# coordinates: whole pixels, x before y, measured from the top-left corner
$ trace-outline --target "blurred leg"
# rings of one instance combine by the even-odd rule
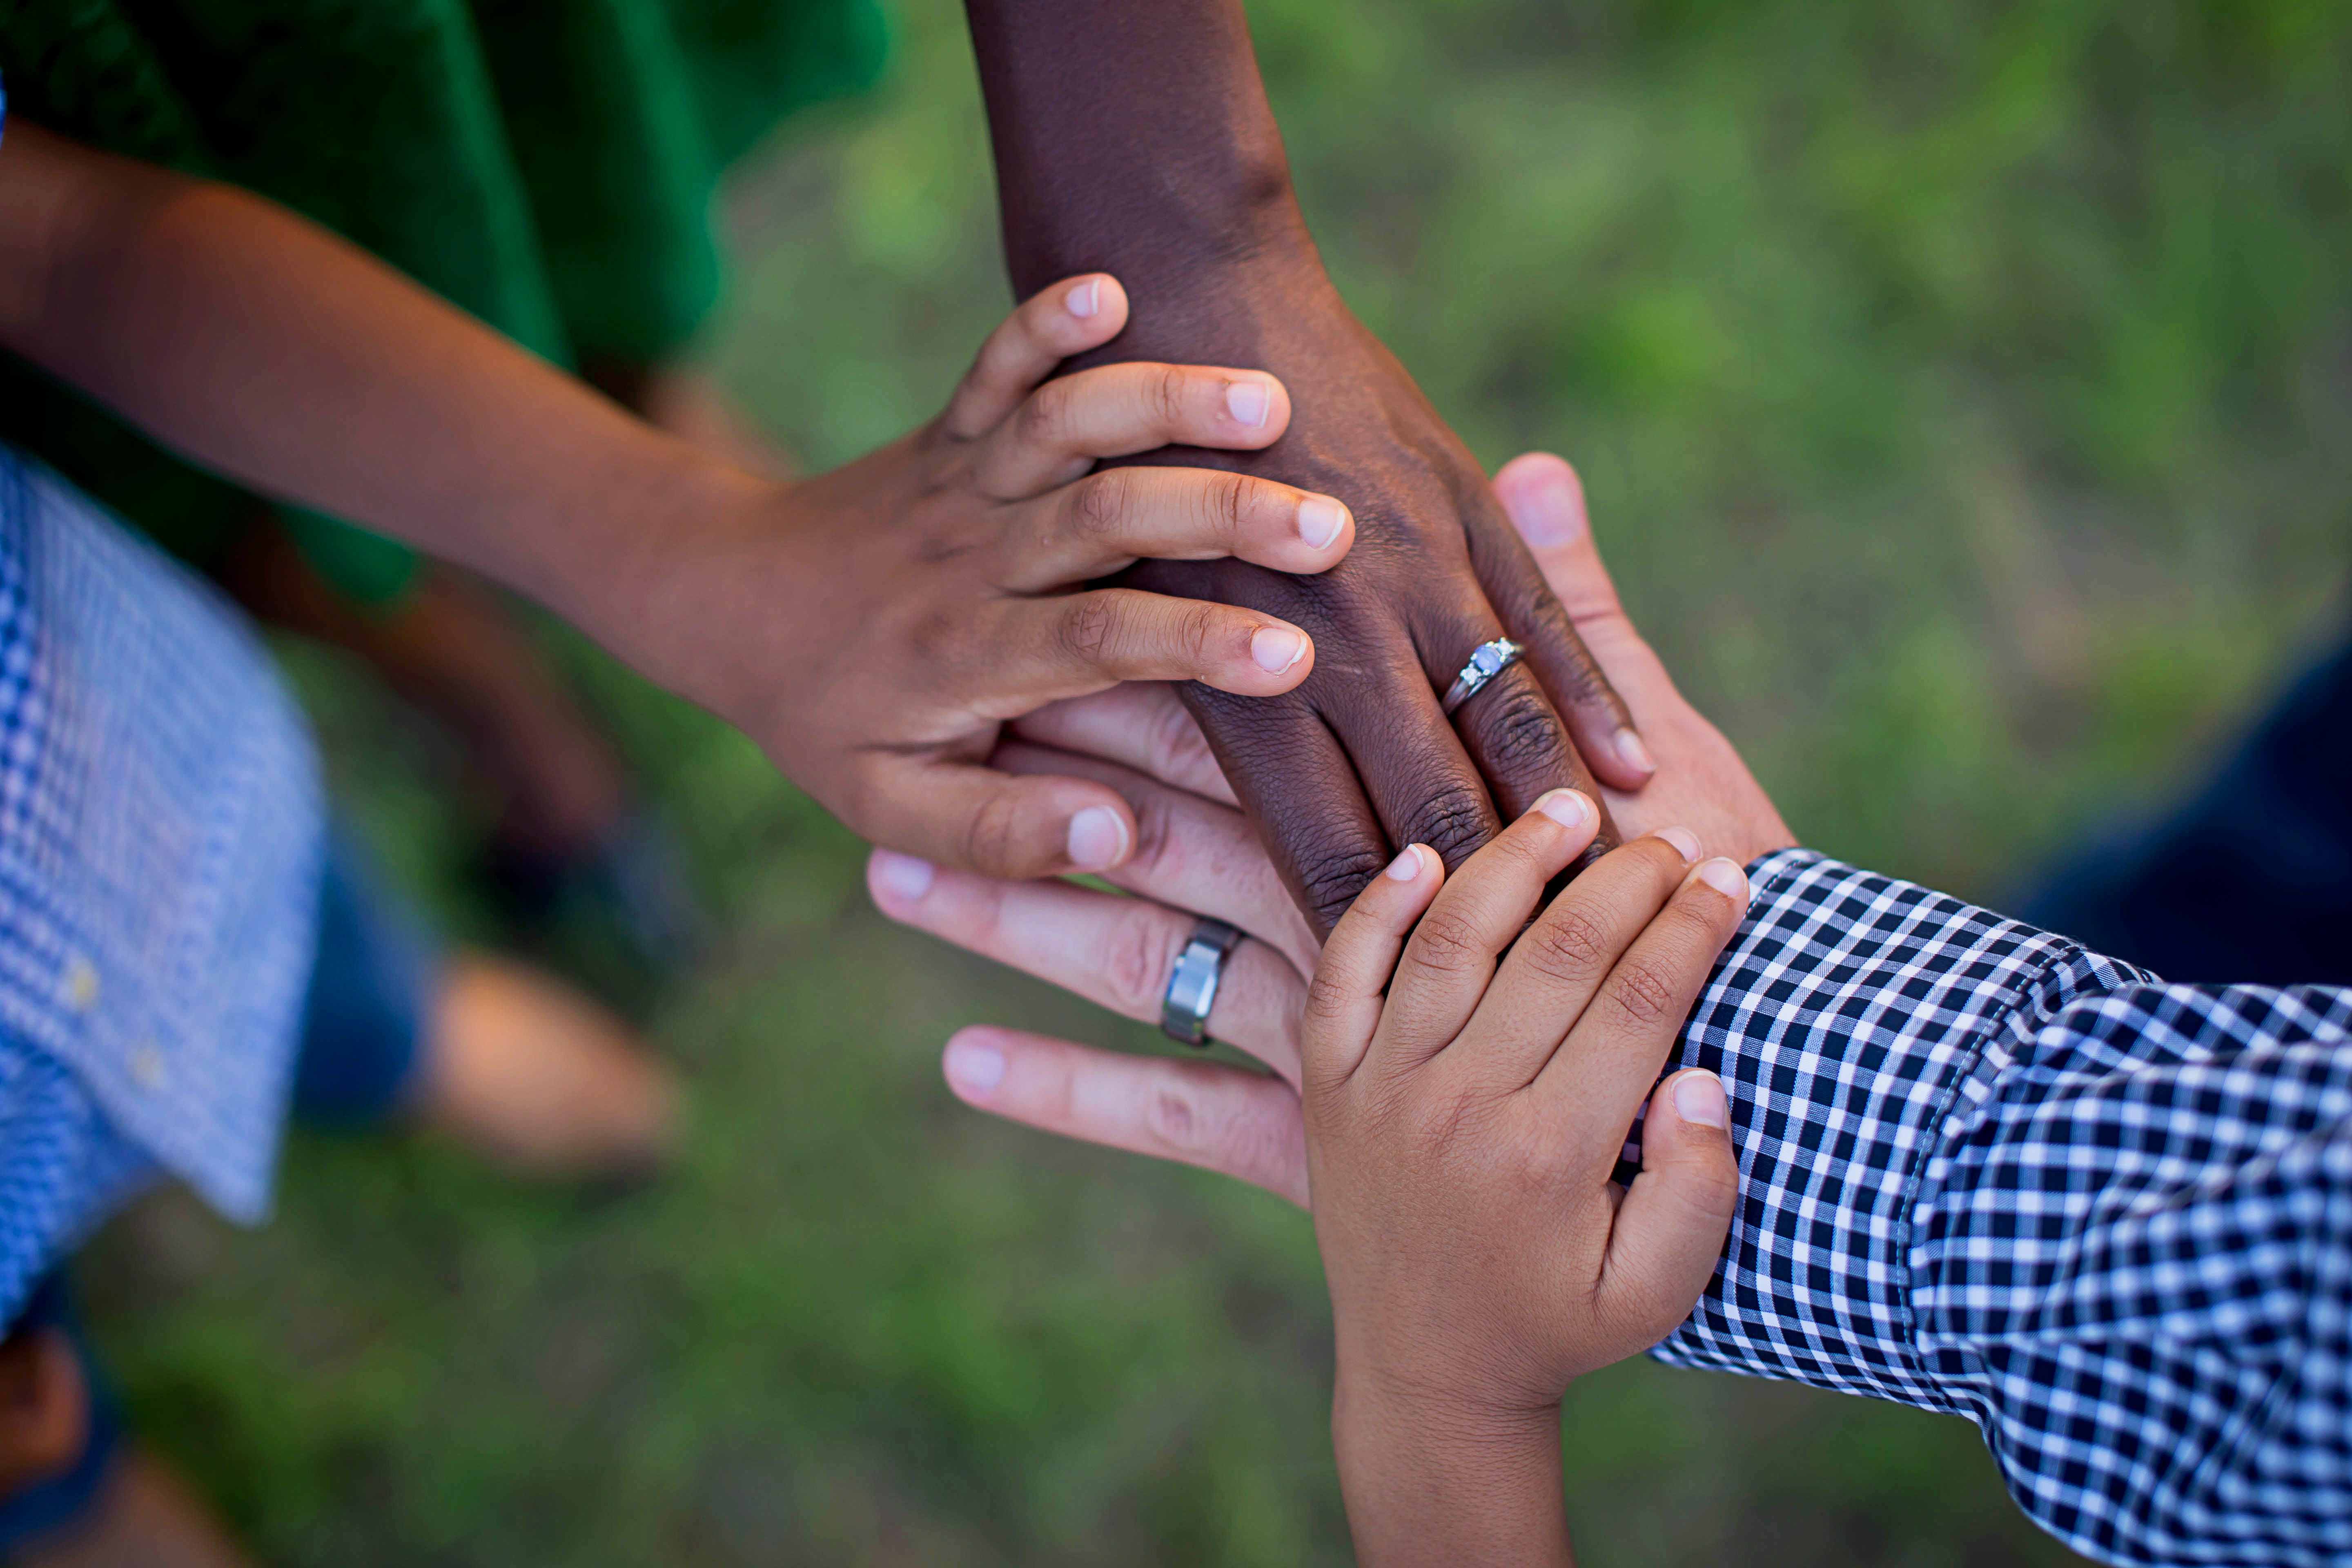
[[[322,879],[318,952],[306,1006],[295,1089],[296,1111],[310,1120],[350,1126],[405,1116],[450,1134],[484,1155],[526,1173],[554,1177],[635,1177],[659,1167],[675,1143],[679,1092],[672,1072],[608,1012],[559,980],[518,963],[476,954],[438,955],[418,921],[378,884],[354,845],[338,836]]]
[[[2021,917],[2178,982],[2352,984],[2352,647],[2333,654],[2300,679],[2211,782],[2176,814],[2152,827],[2118,835],[2073,856],[2021,908]]]

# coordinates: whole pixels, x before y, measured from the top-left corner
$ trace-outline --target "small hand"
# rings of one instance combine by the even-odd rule
[[[1312,1211],[1335,1311],[1338,1374],[1333,1427],[1359,1557],[1369,1563],[1568,1561],[1559,1476],[1559,1401],[1573,1378],[1654,1344],[1686,1316],[1712,1276],[1732,1215],[1738,1183],[1722,1083],[1700,1068],[1658,1081],[1685,1016],[1747,907],[1747,879],[1729,859],[1697,860],[1696,837],[1675,827],[1626,843],[1545,904],[1545,887],[1593,841],[1600,812],[1578,792],[1550,794],[1449,879],[1426,847],[1408,847],[1335,928],[1312,980],[1301,1047]],[[1643,1103],[1641,1173],[1622,1189],[1610,1177]]]
[[[1203,1062],[1103,1051],[1016,1030],[975,1026],[950,1041],[945,1068],[954,1091],[976,1107],[1067,1136],[1223,1171],[1303,1205],[1307,1200],[1304,1131],[1297,1091],[1299,1017],[1318,947],[1243,816],[1199,731],[1167,688],[1135,685],[1043,709],[1013,723],[1006,766],[1062,773],[1084,770],[1123,793],[1141,830],[1136,855],[1111,878],[1136,897],[1123,898],[1062,884],[1010,885],[877,854],[868,878],[877,904],[890,916],[1061,985],[1136,1020],[1156,1021],[1168,976],[1200,913],[1252,933],[1228,960],[1208,1029],[1275,1069],[1276,1078]],[[1505,467],[1496,489],[1587,641],[1654,743],[1658,774],[1637,795],[1609,797],[1623,830],[1639,835],[1681,822],[1694,826],[1706,851],[1744,862],[1794,842],[1770,802],[1719,731],[1688,705],[1623,614],[1595,549],[1574,472],[1557,458],[1530,454]]]
[[[943,416],[906,439],[836,471],[797,485],[750,488],[721,526],[686,531],[646,591],[646,620],[671,630],[641,663],[753,735],[787,774],[866,838],[999,876],[1019,878],[1117,867],[1135,844],[1134,820],[1118,792],[1082,777],[1016,776],[988,765],[1003,721],[1042,706],[1131,680],[1181,680],[1257,700],[1290,690],[1314,668],[1313,643],[1297,626],[1261,612],[1087,584],[1150,555],[1196,561],[1234,556],[1282,574],[1319,574],[1341,559],[1353,539],[1352,518],[1338,501],[1269,480],[1193,468],[1096,469],[1097,461],[1178,442],[1221,449],[1260,447],[1283,434],[1290,410],[1282,384],[1262,372],[1128,363],[1047,381],[1058,363],[1118,333],[1127,318],[1125,292],[1098,274],[1053,287],[1029,300],[988,342]]]

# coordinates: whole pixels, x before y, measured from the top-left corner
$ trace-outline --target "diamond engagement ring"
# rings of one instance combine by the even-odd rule
[[[1507,637],[1498,637],[1478,646],[1444,696],[1441,705],[1444,712],[1451,716],[1496,676],[1518,660],[1523,651],[1521,645]]]
[[[1243,938],[1243,932],[1226,922],[1205,917],[1199,920],[1188,942],[1175,962],[1163,998],[1160,1022],[1164,1034],[1189,1046],[1204,1047],[1210,1042],[1205,1026],[1215,998],[1225,962]]]

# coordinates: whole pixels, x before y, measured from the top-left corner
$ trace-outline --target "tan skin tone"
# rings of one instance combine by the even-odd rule
[[[1318,673],[1276,701],[1243,700],[1192,687],[1182,694],[1289,888],[1319,932],[1404,842],[1427,842],[1454,865],[1544,791],[1559,785],[1638,790],[1653,770],[1633,721],[1511,528],[1485,474],[1399,364],[1350,313],[1328,279],[1294,198],[1286,159],[1260,83],[1240,0],[966,0],[994,141],[1009,268],[1019,296],[1077,269],[1108,268],[1128,280],[1139,303],[1127,331],[1075,364],[1173,356],[1264,368],[1284,378],[1296,409],[1282,439],[1244,453],[1171,447],[1135,460],[1228,467],[1339,496],[1356,510],[1360,539],[1341,567],[1308,582],[1236,563],[1145,563],[1121,579],[1154,590],[1256,607],[1309,630],[1321,652]],[[1528,645],[1527,662],[1498,678],[1448,722],[1436,701],[1474,647],[1504,632]]]
[[[1066,1136],[1219,1170],[1307,1205],[1307,1170],[1300,1085],[1300,1034],[1307,984],[1320,951],[1186,711],[1164,689],[1134,686],[1043,710],[1018,721],[1000,758],[1008,766],[1087,772],[1126,793],[1143,834],[1137,854],[1110,877],[1130,898],[1065,884],[999,882],[877,853],[868,881],[884,913],[1061,985],[1129,1017],[1155,1022],[1169,973],[1199,914],[1215,915],[1250,933],[1228,961],[1208,1026],[1213,1035],[1258,1058],[1272,1075],[1202,1061],[1103,1051],[1022,1031],[979,1026],[959,1033],[945,1053],[949,1084],[973,1106]],[[1689,831],[1696,851],[1746,863],[1796,840],[1726,737],[1689,705],[1623,613],[1597,552],[1577,477],[1560,458],[1531,453],[1497,474],[1496,489],[1584,638],[1638,718],[1657,755],[1658,773],[1639,794],[1607,796],[1614,819],[1629,833]]]
[[[1412,846],[1365,892],[1332,933],[1309,988],[1301,1056],[1310,1190],[1337,1331],[1334,1440],[1359,1559],[1368,1564],[1569,1563],[1560,1485],[1559,1401],[1573,1378],[1654,1344],[1685,1318],[1710,1279],[1731,1219],[1738,1183],[1721,1083],[1702,1070],[1657,1080],[1686,1013],[1747,906],[1742,871],[1722,858],[1693,865],[1674,830],[1626,843],[1545,905],[1545,885],[1590,847],[1600,819],[1595,803],[1573,791],[1550,794],[1447,879],[1433,851]],[[1609,1180],[1625,1134],[1646,1100],[1642,1173],[1624,1189]]]
[[[739,724],[790,774],[863,835],[954,863],[1015,877],[1114,866],[1132,849],[1133,820],[1118,793],[1093,781],[1010,774],[986,765],[1002,721],[1031,708],[1137,679],[1191,680],[1253,698],[1287,691],[1314,669],[1312,643],[1278,616],[1120,588],[1085,588],[1150,550],[1203,559],[1233,552],[1284,574],[1328,570],[1353,542],[1352,518],[1337,502],[1278,482],[1199,469],[1091,475],[1097,460],[1167,446],[1260,447],[1282,435],[1290,411],[1281,383],[1261,371],[1127,363],[1044,384],[1055,365],[1118,334],[1129,310],[1117,279],[1093,273],[1039,292],[993,335],[942,416],[892,447],[820,479],[784,484],[741,472],[648,426],[314,226],[253,197],[100,154],[12,120],[0,144],[0,340],[163,442],[264,492],[356,520],[515,587],[574,622],[643,672]]]

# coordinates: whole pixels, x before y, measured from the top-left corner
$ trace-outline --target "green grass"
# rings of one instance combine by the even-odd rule
[[[1994,899],[2074,830],[2177,789],[2339,615],[2352,483],[2352,5],[2218,0],[1258,0],[1252,12],[1309,213],[1342,288],[1486,459],[1543,444],[1578,461],[1627,599],[1696,700],[1728,729],[1809,843],[1884,868]],[[956,1023],[991,1017],[1149,1049],[1142,1034],[884,925],[864,907],[856,846],[734,739],[563,643],[707,870],[726,929],[712,962],[660,999],[656,1034],[697,1075],[700,1121],[687,1168],[657,1189],[595,1202],[521,1189],[433,1147],[297,1139],[270,1229],[233,1234],[178,1201],[149,1206],[105,1238],[89,1270],[97,1326],[142,1425],[281,1563],[1317,1563],[1347,1555],[1326,1436],[1328,1317],[1305,1220],[1207,1176],[1044,1142],[962,1111],[937,1083],[935,1047]],[[915,0],[882,98],[803,127],[745,175],[732,217],[745,265],[709,354],[743,400],[814,463],[844,459],[928,416],[1005,300],[970,58],[951,4]],[[1572,1508],[1591,1564],[2052,1563],[1965,1426],[1880,1405],[1634,1363],[1580,1384],[1567,1415]],[[487,929],[457,877],[472,813],[442,744],[332,660],[298,656],[338,777],[394,864],[469,930]]]

